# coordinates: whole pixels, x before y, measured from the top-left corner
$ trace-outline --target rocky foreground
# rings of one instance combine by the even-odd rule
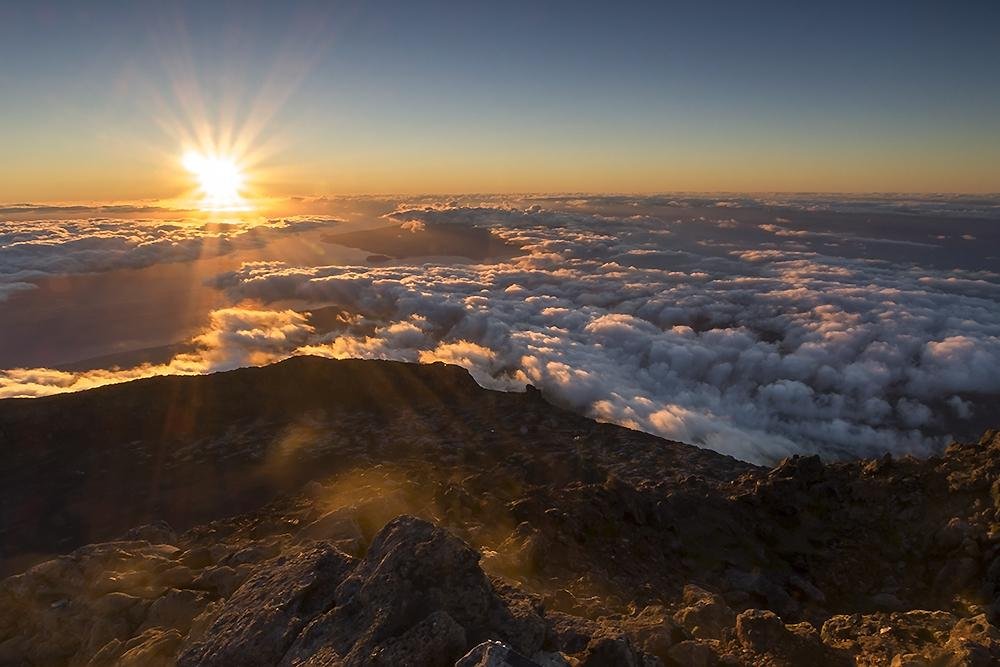
[[[955,444],[932,460],[892,459],[825,464],[815,458],[791,458],[771,470],[612,425],[598,424],[548,404],[541,395],[487,392],[456,367],[299,358],[269,367],[194,378],[157,378],[61,397],[0,403],[0,567],[12,575],[0,582],[0,664],[25,665],[624,665],[986,665],[1000,662],[1000,434],[988,432],[978,444]]]

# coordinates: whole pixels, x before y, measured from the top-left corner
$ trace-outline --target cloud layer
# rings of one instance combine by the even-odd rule
[[[227,254],[242,248],[260,247],[276,234],[311,230],[319,226],[337,224],[333,219],[292,217],[254,220],[240,224],[100,218],[6,220],[0,223],[0,302],[19,291],[32,289],[36,281],[51,276],[140,268],[168,262],[190,261]],[[38,207],[18,207],[19,211],[39,212]],[[65,212],[79,213],[74,206]],[[55,213],[65,211],[56,206]]]
[[[292,310],[264,310],[234,307],[212,311],[206,330],[191,340],[192,351],[175,355],[168,363],[144,364],[129,368],[114,368],[79,371],[67,371],[43,368],[0,370],[0,398],[33,397],[84,390],[130,380],[161,375],[193,375],[275,362],[288,356],[290,351],[307,343],[314,330],[303,314]]]
[[[969,416],[977,396],[1000,393],[1000,275],[969,271],[938,272],[876,260],[825,255],[793,245],[789,250],[765,240],[776,232],[726,220],[664,220],[640,215],[616,218],[548,211],[540,208],[434,207],[397,211],[393,220],[489,224],[495,233],[526,248],[525,256],[492,265],[300,268],[256,263],[221,278],[219,284],[240,298],[333,303],[362,317],[355,331],[336,332],[302,350],[319,355],[455,361],[471,369],[485,385],[504,386],[531,381],[569,405],[605,419],[761,462],[804,450],[839,456],[895,451],[927,454],[939,445],[950,420]],[[742,248],[735,239],[746,233],[760,234]]]
[[[253,262],[215,280],[235,303],[253,299],[262,308],[216,311],[194,354],[179,356],[168,364],[125,371],[123,376],[229,368],[299,354],[451,362],[467,367],[484,386],[510,389],[532,383],[562,403],[593,416],[762,463],[790,454],[816,452],[830,457],[933,452],[946,441],[955,424],[982,414],[1000,393],[1000,275],[981,268],[994,244],[989,224],[915,217],[903,226],[865,224],[869,211],[813,214],[807,205],[772,207],[742,200],[565,199],[402,206],[386,217],[416,235],[427,224],[479,225],[524,250],[519,256],[496,263],[302,267],[278,262]],[[23,370],[0,373],[0,395],[37,394],[82,388],[111,378],[87,373],[47,378]],[[288,306],[304,309],[332,306],[344,312],[335,326],[321,330]],[[954,258],[973,257],[965,267]]]

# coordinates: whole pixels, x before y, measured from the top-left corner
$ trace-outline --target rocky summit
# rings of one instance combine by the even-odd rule
[[[44,399],[0,401],[0,568],[0,665],[185,665],[433,665],[469,667],[716,665],[991,665],[1000,659],[1000,434],[988,431],[978,443],[953,444],[936,457],[829,462],[794,456],[769,469],[617,426],[600,424],[551,404],[538,392],[506,393],[483,390],[459,367],[374,361],[337,361],[300,357],[271,366],[198,377],[161,377]]]

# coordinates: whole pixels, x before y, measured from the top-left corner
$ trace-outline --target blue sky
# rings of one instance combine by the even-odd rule
[[[162,125],[208,124],[214,132],[259,121],[261,132],[253,134],[274,191],[283,193],[520,191],[823,190],[1000,191],[1000,2],[793,3],[736,1],[695,3],[497,2],[176,3],[49,3],[0,5],[0,141],[8,153],[0,170],[0,200],[168,197],[175,186],[165,156],[179,149],[177,135]]]

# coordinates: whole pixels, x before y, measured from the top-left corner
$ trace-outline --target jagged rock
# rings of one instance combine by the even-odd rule
[[[474,647],[454,664],[454,667],[541,667],[538,663],[521,655],[505,644],[493,640],[489,640]]]
[[[674,664],[689,667],[715,667],[719,662],[718,654],[709,643],[693,640],[685,640],[671,647],[668,653],[669,660]]]
[[[207,602],[207,595],[198,591],[170,589],[164,595],[152,602],[148,609],[142,629],[157,627],[167,629],[176,629],[186,634],[190,627],[192,620],[201,613]]]
[[[688,638],[687,633],[674,621],[666,608],[657,605],[646,607],[634,615],[621,619],[618,624],[628,637],[632,646],[644,654],[655,656],[666,663],[670,648],[675,644]]]
[[[768,610],[753,609],[743,612],[736,619],[736,637],[746,650],[758,653],[765,653],[781,644],[788,637],[788,632],[781,620],[775,613]]]
[[[226,602],[200,641],[187,648],[178,659],[178,666],[243,665],[250,667],[254,665],[271,666],[278,663],[304,626],[313,618],[332,606],[336,599],[336,590],[353,563],[350,557],[326,545],[316,545],[290,557],[279,557],[262,565]]]
[[[675,613],[673,617],[675,622],[684,628],[696,638],[705,639],[721,639],[725,630],[732,628],[735,622],[735,614],[720,595],[712,593],[693,585],[686,585],[683,594],[684,607]]]
[[[848,658],[823,645],[819,634],[811,624],[805,622],[786,626],[773,611],[754,609],[745,611],[737,616],[735,630],[736,639],[745,651],[754,656],[756,661],[763,664],[818,665],[838,665],[849,664]]]
[[[120,667],[172,667],[178,648],[183,640],[182,634],[176,630],[163,630],[155,628],[148,630],[138,637],[128,642],[122,647],[124,651],[115,663]]]
[[[348,660],[346,664],[375,665],[386,667],[408,664],[423,665],[430,667],[451,667],[454,655],[460,655],[467,645],[465,630],[447,612],[439,610],[431,613],[415,625],[407,629],[400,635],[387,640],[376,647],[367,656],[360,653]],[[322,658],[309,660],[307,664],[322,664],[326,661]]]
[[[986,646],[995,646],[1000,645],[1000,630],[990,623],[985,613],[974,617],[959,619],[951,631],[950,640],[970,640],[978,642]]]
[[[597,622],[563,613],[548,611],[545,616],[547,624],[547,633],[556,648],[560,651],[567,654],[577,654],[583,652],[593,636],[599,633],[601,627]]]
[[[839,616],[832,617],[823,626],[822,635],[825,643],[853,655],[860,664],[888,664],[892,661],[902,665],[913,664],[955,665],[994,664],[1000,659],[999,631],[982,615],[968,619],[960,619],[950,613],[915,610],[903,613]]]
[[[460,540],[428,522],[404,515],[391,521],[376,535],[366,556],[336,590],[336,607],[317,618],[306,628],[285,655],[284,665],[302,664],[322,650],[325,660],[341,660],[346,664],[361,664],[399,639],[401,634],[435,614],[442,621],[424,626],[423,632],[443,634],[432,641],[444,646],[457,646],[451,639],[455,634],[452,623],[444,622],[445,617],[462,629],[469,644],[500,637],[522,653],[530,654],[540,649],[545,626],[541,618],[522,611],[520,616],[537,626],[538,633],[511,632],[510,623],[516,616],[497,594],[489,580],[478,566],[479,555]],[[442,654],[441,659],[455,660],[469,647],[461,645],[454,655]]]
[[[498,579],[492,579],[491,583],[500,603],[494,604],[491,609],[490,622],[493,628],[502,628],[501,636],[505,638],[508,644],[517,647],[529,654],[536,652],[543,646],[546,637],[547,629],[544,617],[544,610],[538,599]]]
[[[641,658],[624,635],[606,635],[595,638],[589,642],[580,663],[580,667],[609,667],[613,666],[630,667],[640,667],[643,663]]]
[[[189,585],[193,588],[210,591],[222,597],[228,597],[237,589],[249,571],[240,571],[224,564],[223,566],[208,567],[199,574]]]

